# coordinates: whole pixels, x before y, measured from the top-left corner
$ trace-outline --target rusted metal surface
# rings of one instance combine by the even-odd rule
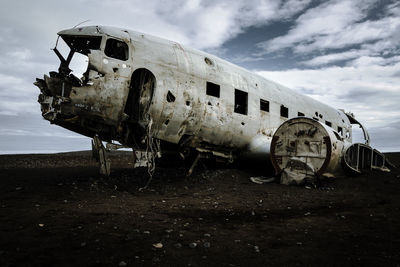
[[[265,161],[269,159],[270,147],[274,132],[288,119],[299,115],[320,120],[316,128],[326,132],[330,139],[336,134],[338,139],[351,143],[351,123],[357,121],[350,115],[266,79],[214,56],[176,43],[141,33],[111,27],[95,26],[87,26],[62,31],[57,34],[67,43],[71,50],[67,57],[63,57],[55,46],[54,50],[61,61],[58,71],[51,72],[34,83],[42,90],[38,100],[41,105],[43,117],[53,123],[90,137],[98,136],[101,140],[109,142],[115,141],[126,147],[130,147],[146,154],[150,162],[154,162],[154,157],[160,156],[160,142],[176,145],[182,151],[194,150],[204,155],[211,155],[231,161],[239,157],[251,157]],[[88,68],[81,78],[75,77],[68,66],[76,52],[88,57]],[[329,160],[336,163],[336,152],[335,157]]]

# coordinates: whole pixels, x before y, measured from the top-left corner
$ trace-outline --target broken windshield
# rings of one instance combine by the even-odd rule
[[[68,46],[75,52],[77,52],[86,55],[90,53],[90,50],[99,50],[100,48],[101,41],[102,37],[100,36],[79,36],[61,35],[61,36]]]

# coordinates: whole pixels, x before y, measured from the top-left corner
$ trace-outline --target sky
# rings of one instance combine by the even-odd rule
[[[1,0],[0,18],[0,154],[17,153],[44,153],[91,149],[90,139],[49,123],[42,118],[37,100],[39,89],[33,85],[34,81],[50,71],[57,70],[59,62],[56,56],[50,49],[54,47],[58,31],[70,28],[87,20],[83,25],[107,25],[130,29],[168,39],[215,55],[336,108],[352,112],[355,116],[368,130],[374,147],[384,152],[400,151],[400,0],[341,0],[333,1],[295,0],[248,0],[240,1],[218,0],[179,0],[175,1],[159,0],[81,0],[59,1]]]

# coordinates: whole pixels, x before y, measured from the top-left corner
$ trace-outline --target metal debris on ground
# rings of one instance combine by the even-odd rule
[[[270,178],[262,176],[258,177],[250,177],[250,180],[254,183],[259,184],[270,183],[275,181],[277,179],[274,177],[270,177]]]

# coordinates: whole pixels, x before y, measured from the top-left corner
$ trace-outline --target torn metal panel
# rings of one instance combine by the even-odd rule
[[[360,174],[365,171],[376,169],[383,171],[389,171],[389,169],[386,165],[386,159],[385,155],[365,144],[356,143],[350,145],[345,149],[343,159],[344,164],[343,164],[345,168],[355,173]]]

